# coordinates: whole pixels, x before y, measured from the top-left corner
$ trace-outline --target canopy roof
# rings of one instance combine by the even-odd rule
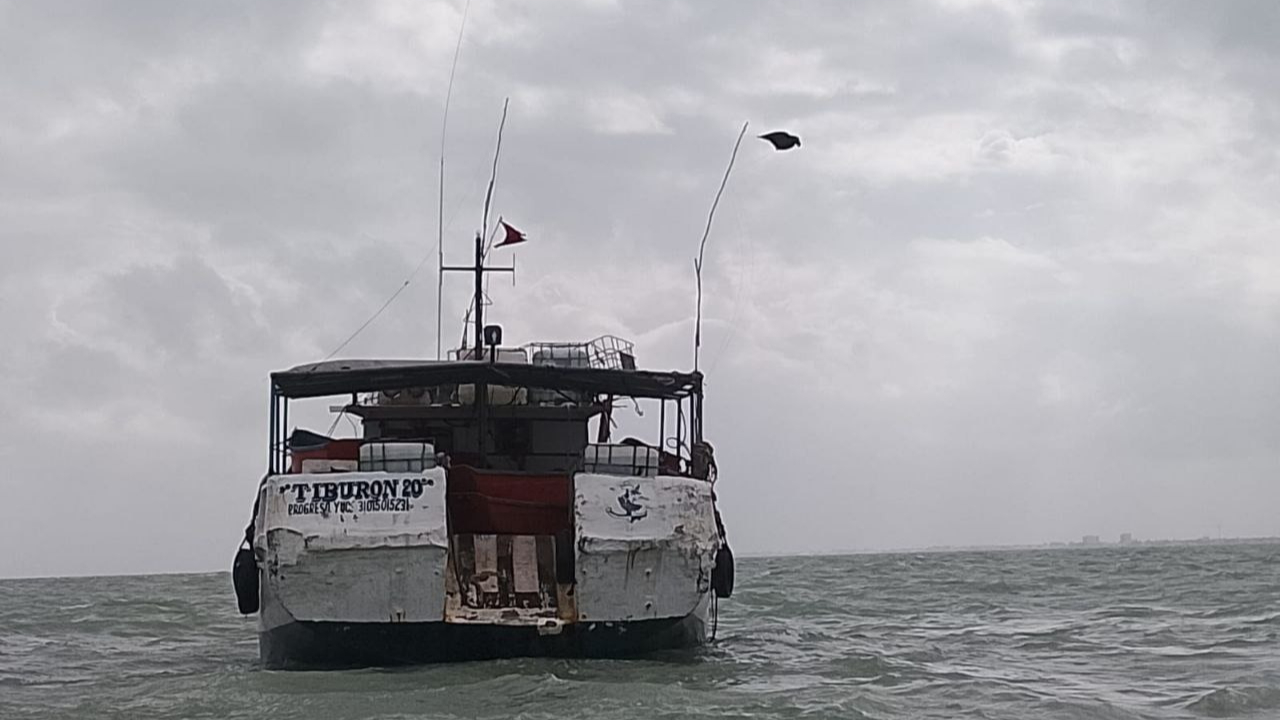
[[[664,372],[593,368],[576,368],[484,361],[342,360],[335,360],[303,365],[271,374],[271,380],[281,396],[292,398],[304,398],[444,385],[482,383],[521,387],[556,389],[641,398],[678,399],[701,393],[702,373]]]

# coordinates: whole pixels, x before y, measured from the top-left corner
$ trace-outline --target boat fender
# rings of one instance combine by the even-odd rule
[[[715,564],[712,570],[711,584],[717,598],[727,598],[731,597],[734,585],[734,561],[732,552],[727,543],[720,545],[716,553]]]
[[[717,598],[730,598],[734,585],[734,562],[732,552],[728,544],[725,529],[718,508],[714,508],[716,497],[714,491],[712,493],[713,511],[718,534],[720,539],[720,545],[716,552],[715,563],[712,570],[711,583]]]
[[[259,574],[256,560],[252,547],[242,546],[237,552],[233,563],[232,574],[233,583],[238,603],[239,613],[247,615],[259,611]]]

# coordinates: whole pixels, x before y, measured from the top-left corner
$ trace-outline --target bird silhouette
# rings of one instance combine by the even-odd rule
[[[784,131],[774,131],[757,137],[769,142],[774,146],[775,150],[781,151],[801,146],[801,142],[799,137]]]

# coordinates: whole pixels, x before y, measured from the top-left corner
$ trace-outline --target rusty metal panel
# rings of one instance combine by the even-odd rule
[[[445,621],[459,623],[484,623],[508,625],[542,625],[549,621],[560,622],[564,595],[556,584],[555,541],[552,536],[459,534],[453,536],[446,582]]]
[[[474,571],[473,576],[478,594],[492,596],[498,592],[498,563],[497,536],[491,534],[473,535],[474,561]]]

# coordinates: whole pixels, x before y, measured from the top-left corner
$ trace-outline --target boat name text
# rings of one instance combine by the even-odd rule
[[[364,512],[409,512],[414,506],[410,499],[421,497],[427,484],[435,484],[433,480],[421,478],[396,478],[382,480],[333,481],[284,484],[278,487],[281,494],[293,493],[293,497],[289,497],[288,516],[299,515]]]

